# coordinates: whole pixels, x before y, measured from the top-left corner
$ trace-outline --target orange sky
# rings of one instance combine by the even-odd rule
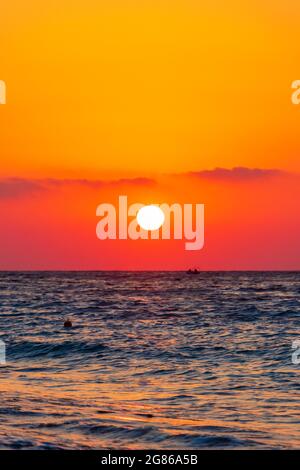
[[[182,269],[196,264],[207,269],[300,269],[299,236],[300,107],[291,103],[291,82],[300,78],[299,44],[300,5],[298,0],[239,1],[235,0],[151,0],[10,0],[1,6],[0,29],[0,78],[7,84],[7,104],[0,107],[0,269]],[[95,238],[96,206],[126,193],[142,202],[200,202],[206,205],[206,244],[200,253],[187,253],[176,242],[138,243],[101,242]],[[185,173],[216,169],[238,167],[279,170],[283,173],[250,174],[245,178],[242,172],[211,173],[192,176]],[[72,181],[76,179],[102,180],[101,189]],[[121,178],[137,178],[156,180],[151,183],[132,181],[120,183]]]

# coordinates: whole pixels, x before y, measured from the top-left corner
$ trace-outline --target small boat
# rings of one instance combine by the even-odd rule
[[[64,327],[67,328],[68,328],[72,327],[72,323],[71,320],[67,319],[64,323]]]
[[[187,274],[199,274],[200,272],[200,270],[199,270],[195,268],[196,269],[188,269]]]

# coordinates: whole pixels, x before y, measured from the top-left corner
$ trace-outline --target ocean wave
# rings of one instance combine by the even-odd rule
[[[57,342],[27,341],[13,342],[8,344],[7,349],[7,353],[11,359],[20,358],[26,358],[37,359],[41,357],[48,357],[52,358],[67,357],[70,355],[73,357],[77,354],[83,355],[86,354],[103,353],[108,347],[99,342],[93,342],[73,341],[69,341]]]

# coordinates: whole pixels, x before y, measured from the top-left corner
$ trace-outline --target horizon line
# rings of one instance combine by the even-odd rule
[[[0,274],[3,273],[82,273],[92,272],[99,273],[154,273],[185,273],[192,268],[173,270],[149,269],[81,269],[0,269]],[[225,272],[268,272],[279,273],[292,272],[296,273],[300,272],[300,268],[298,269],[202,269],[204,270],[198,269],[199,274],[202,273]]]

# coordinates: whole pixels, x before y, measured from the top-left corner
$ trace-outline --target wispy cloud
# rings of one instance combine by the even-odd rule
[[[113,180],[74,179],[66,179],[50,178],[40,179],[12,178],[0,179],[0,199],[14,199],[27,196],[32,197],[41,193],[60,188],[78,186],[96,190],[100,188],[113,187],[119,188],[148,187],[158,184],[155,179],[144,177],[138,177],[134,178],[124,178]],[[204,170],[179,174],[177,177],[186,176],[213,181],[236,182],[249,182],[261,179],[277,176],[286,175],[284,171],[277,169],[269,169],[238,167],[230,169],[224,168],[216,168],[212,170]],[[160,183],[163,184],[163,179],[159,179]],[[176,175],[168,175],[173,177]]]
[[[40,181],[31,180],[29,179],[13,178],[4,179],[0,180],[0,199],[6,199],[22,197],[28,195],[33,195],[42,191],[46,189]]]
[[[51,189],[69,186],[82,186],[87,188],[96,189],[103,187],[112,186],[128,187],[137,186],[150,186],[156,183],[154,179],[139,177],[141,178],[127,178],[109,181],[105,180],[73,179],[54,179],[56,178],[38,179],[12,178],[0,179],[0,199],[13,199],[26,196],[33,196],[39,193],[51,190]]]
[[[285,174],[283,171],[276,169],[247,168],[248,167],[235,167],[231,169],[221,168],[216,168],[212,170],[204,170],[196,172],[190,172],[187,174],[196,177],[208,179],[213,180],[220,180],[234,182],[242,182],[277,176]]]

